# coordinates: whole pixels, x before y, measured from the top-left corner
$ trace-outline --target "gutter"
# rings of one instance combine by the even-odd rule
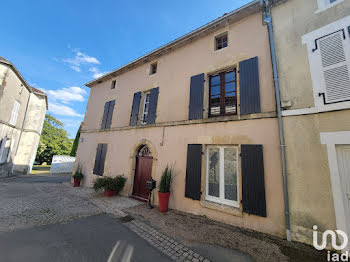
[[[274,88],[275,88],[276,104],[277,113],[279,130],[280,142],[281,151],[282,169],[283,182],[284,192],[285,219],[286,229],[286,236],[288,241],[291,241],[291,237],[290,214],[289,205],[288,182],[287,175],[285,141],[283,125],[282,112],[281,103],[279,82],[278,77],[277,60],[276,56],[274,39],[271,12],[271,1],[267,0],[260,0],[260,4],[262,8],[263,18],[263,24],[267,25],[269,37],[271,57],[273,70]]]

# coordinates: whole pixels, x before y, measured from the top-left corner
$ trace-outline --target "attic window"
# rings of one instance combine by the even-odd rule
[[[116,80],[113,80],[111,84],[111,89],[115,89],[117,85],[117,84]]]
[[[215,38],[215,50],[219,50],[224,48],[227,47],[228,43],[228,36],[226,32],[225,34],[218,36]]]
[[[151,63],[150,70],[150,75],[152,75],[156,73],[157,71],[157,63],[153,63],[152,65]]]

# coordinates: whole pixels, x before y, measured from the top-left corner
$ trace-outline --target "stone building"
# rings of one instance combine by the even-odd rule
[[[4,177],[12,175],[29,174],[34,161],[40,137],[42,127],[47,107],[47,97],[42,91],[29,86],[14,65],[6,59],[0,57],[0,149],[0,177]]]
[[[167,165],[174,165],[175,176],[170,196],[170,208],[205,216],[209,218],[237,226],[255,230],[285,238],[284,198],[279,134],[268,32],[262,21],[259,0],[253,2],[221,17],[87,84],[90,89],[90,93],[75,164],[83,167],[85,186],[91,186],[93,180],[101,176],[115,176],[121,174],[128,178],[122,194],[142,200],[147,199],[146,180],[151,177],[159,182],[162,172]],[[158,203],[157,189],[154,195],[154,204]]]
[[[272,18],[274,30],[281,96],[283,111],[283,119],[286,142],[286,155],[292,239],[298,241],[312,244],[313,225],[317,226],[320,233],[328,229],[332,230],[339,229],[350,235],[350,95],[350,0],[288,0],[272,9]]]

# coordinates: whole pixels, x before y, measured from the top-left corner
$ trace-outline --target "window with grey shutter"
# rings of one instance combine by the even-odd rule
[[[157,107],[158,100],[159,88],[158,87],[150,90],[149,101],[149,106],[148,113],[146,117],[146,121],[144,121],[148,124],[154,124],[156,119]]]
[[[109,107],[108,112],[106,123],[106,129],[109,129],[111,126],[113,114],[115,104],[115,100],[110,101],[107,103],[109,103]]]
[[[138,93],[134,93],[132,108],[131,112],[130,121],[129,125],[132,126],[136,126],[138,121],[139,110],[141,97],[141,92],[136,92]]]
[[[263,153],[263,149],[262,145],[241,145],[242,184],[242,198],[243,212],[259,216],[266,217],[266,206],[265,187],[264,172]]]
[[[109,129],[111,125],[112,121],[113,113],[115,102],[115,100],[113,100],[105,103],[103,116],[102,118],[101,129]]]
[[[104,166],[106,157],[107,149],[107,144],[98,144],[97,147],[96,151],[95,162],[94,166],[93,173],[94,174],[102,176],[104,172]]]
[[[189,120],[198,119],[202,119],[203,117],[203,109],[204,89],[204,73],[203,73],[191,77],[190,86],[190,91],[189,112]]]
[[[187,155],[186,178],[185,193],[185,197],[190,198],[194,200],[200,200],[201,192],[201,179],[202,157],[202,145],[200,144],[189,144],[188,146]]]
[[[259,113],[261,112],[260,99],[259,75],[258,62],[258,57],[254,57],[247,60],[243,61],[239,63],[239,71],[240,93],[240,114],[248,114]]]
[[[349,62],[346,57],[346,50],[345,45],[349,44],[344,42],[346,41],[344,29],[320,38],[316,40],[316,48],[312,51],[316,51],[319,48],[321,58],[324,81],[324,93],[318,94],[323,96],[325,105],[326,104],[341,102],[350,100],[350,85],[349,66]]]

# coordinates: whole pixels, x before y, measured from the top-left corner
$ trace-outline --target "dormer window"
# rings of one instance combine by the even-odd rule
[[[116,89],[117,83],[116,79],[115,81],[114,79],[111,84],[111,89]]]
[[[228,43],[228,36],[226,32],[225,34],[218,36],[215,38],[215,50],[219,50],[224,48],[227,47]]]
[[[150,75],[152,75],[156,73],[157,73],[157,63],[154,63],[150,65]]]

